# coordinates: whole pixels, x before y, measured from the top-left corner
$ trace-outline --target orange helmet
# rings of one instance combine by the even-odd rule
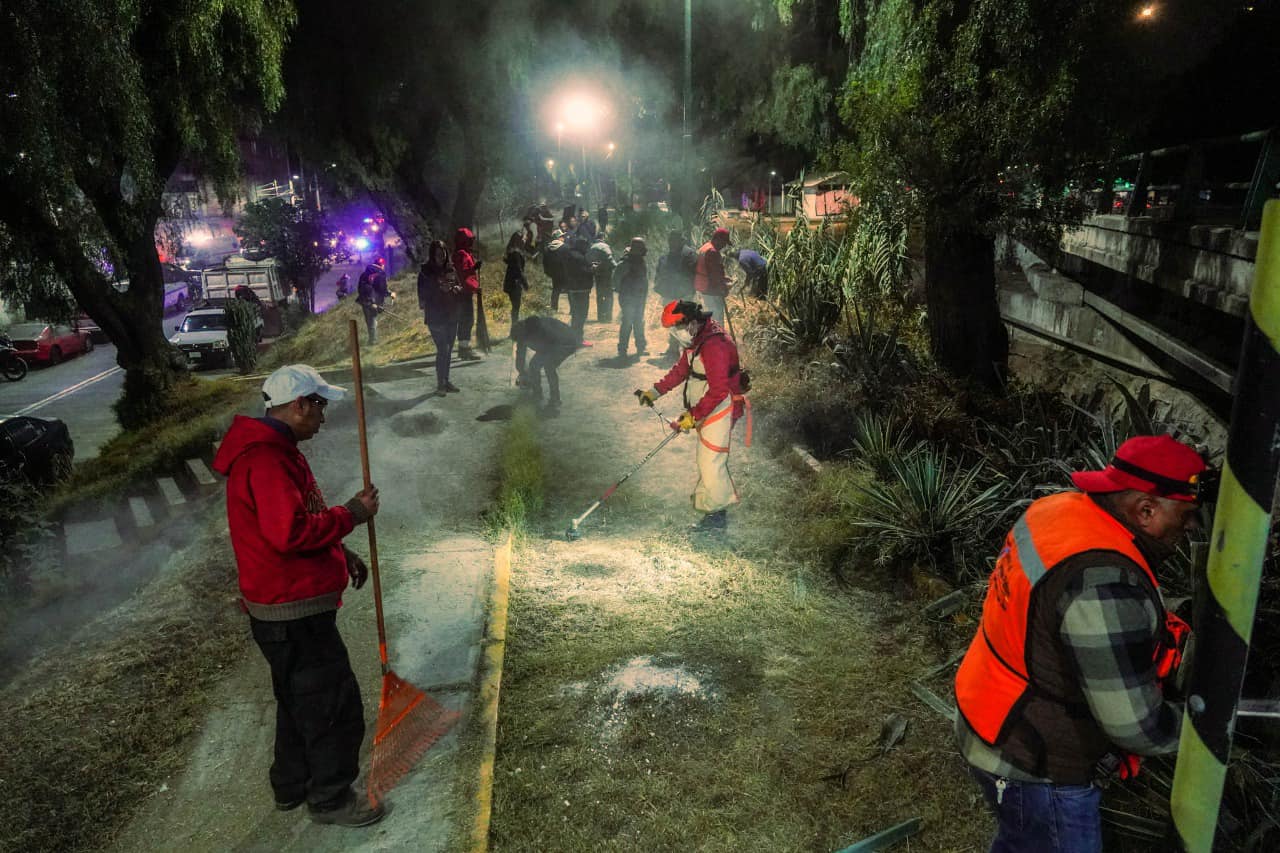
[[[700,306],[695,302],[683,300],[675,300],[666,305],[662,314],[661,323],[664,328],[670,328],[685,322],[697,320],[706,320],[710,315],[702,310]]]

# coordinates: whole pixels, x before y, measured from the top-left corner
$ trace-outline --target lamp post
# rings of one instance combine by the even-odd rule
[[[772,188],[773,178],[777,175],[776,170],[770,170],[769,175],[769,195],[767,201],[767,213],[772,214],[772,201],[773,199]]]

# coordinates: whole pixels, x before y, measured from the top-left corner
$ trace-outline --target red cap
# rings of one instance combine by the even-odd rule
[[[1133,490],[1181,501],[1196,502],[1200,476],[1208,467],[1200,454],[1191,447],[1167,435],[1138,436],[1125,441],[1117,450],[1110,464],[1102,471],[1072,472],[1071,479],[1076,487],[1087,493],[1104,493]]]
[[[715,238],[721,238],[727,241],[730,239],[730,232],[727,228],[719,227],[714,230],[712,237]]]

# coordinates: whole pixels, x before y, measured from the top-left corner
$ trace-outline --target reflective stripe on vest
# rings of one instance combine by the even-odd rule
[[[962,662],[956,677],[957,707],[971,728],[989,745],[996,746],[1008,734],[1034,678],[1027,668],[1028,617],[1032,593],[1037,583],[1067,559],[1087,551],[1106,550],[1117,552],[1141,567],[1155,589],[1159,586],[1144,556],[1134,543],[1134,534],[1082,492],[1065,492],[1034,501],[1008,534],[989,581],[981,625]]]

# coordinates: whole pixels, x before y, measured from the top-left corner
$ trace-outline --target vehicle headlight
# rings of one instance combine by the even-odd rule
[[[228,341],[224,339],[217,339],[212,342],[212,349],[228,349]]]

